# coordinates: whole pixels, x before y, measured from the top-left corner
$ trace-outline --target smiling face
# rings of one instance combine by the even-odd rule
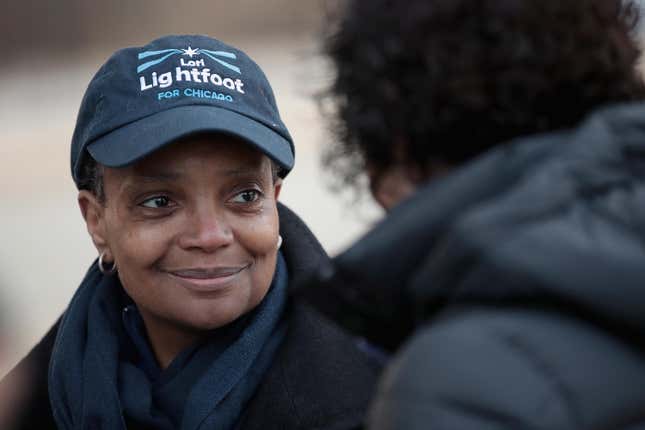
[[[80,191],[79,202],[91,235],[100,252],[105,252],[105,262],[115,261],[121,283],[140,310],[153,346],[174,332],[195,333],[223,326],[251,310],[262,301],[272,281],[276,263],[279,224],[276,201],[281,183],[274,181],[271,162],[267,157],[240,141],[230,137],[201,136],[183,140],[158,151],[129,167],[104,169],[105,202],[101,203],[88,191]]]

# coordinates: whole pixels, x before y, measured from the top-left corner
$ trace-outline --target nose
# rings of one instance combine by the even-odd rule
[[[205,252],[213,252],[217,249],[231,244],[234,238],[232,230],[226,221],[226,219],[213,208],[200,208],[191,214],[186,221],[185,232],[179,237],[179,244],[184,250],[196,249]]]

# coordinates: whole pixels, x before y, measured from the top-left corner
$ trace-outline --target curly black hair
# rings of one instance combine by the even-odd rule
[[[416,167],[423,173],[431,163],[459,165],[499,143],[518,136],[571,127],[592,110],[604,104],[644,99],[645,89],[636,67],[640,52],[634,36],[639,11],[632,2],[616,0],[350,0],[333,34],[326,40],[325,51],[335,67],[336,75],[328,94],[335,103],[331,126],[337,140],[328,147],[323,159],[344,185],[355,185],[367,168],[385,169],[397,163]]]

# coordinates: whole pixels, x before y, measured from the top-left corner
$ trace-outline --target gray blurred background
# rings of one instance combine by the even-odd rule
[[[0,46],[5,55],[0,63],[0,205],[0,319],[4,328],[4,343],[0,343],[0,378],[14,365],[46,331],[64,309],[96,253],[88,237],[76,203],[76,191],[69,172],[69,145],[81,96],[94,72],[113,51],[124,46],[141,45],[158,36],[171,33],[209,34],[245,50],[263,68],[273,85],[282,115],[296,142],[296,167],[284,184],[281,200],[300,214],[330,253],[336,253],[358,236],[380,216],[380,211],[367,203],[349,205],[349,198],[336,196],[327,188],[318,161],[319,147],[330,141],[313,96],[328,84],[330,77],[328,66],[318,53],[324,17],[334,9],[334,0],[206,0],[181,1],[159,0],[90,2],[86,0],[24,0],[5,2],[0,19]]]

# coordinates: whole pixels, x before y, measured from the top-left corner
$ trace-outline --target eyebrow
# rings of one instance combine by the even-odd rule
[[[252,166],[246,166],[239,168],[226,170],[222,173],[226,176],[247,176],[253,174],[262,173],[262,169],[256,166],[250,167]]]
[[[169,182],[174,181],[182,177],[181,173],[169,172],[162,172],[158,173],[135,173],[134,177],[139,181],[148,182]]]
[[[138,172],[134,174],[137,181],[150,182],[171,182],[179,179],[184,175],[178,172],[166,171],[167,172],[141,173]],[[251,165],[238,168],[223,170],[223,175],[232,177],[253,175],[262,171],[258,166],[249,166]]]

